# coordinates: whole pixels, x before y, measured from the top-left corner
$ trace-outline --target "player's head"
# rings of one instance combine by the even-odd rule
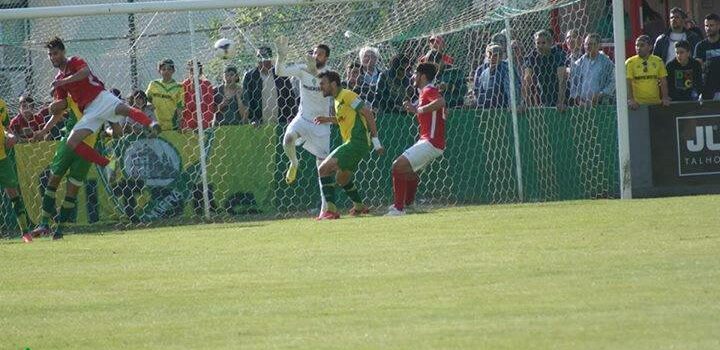
[[[48,56],[54,68],[58,68],[63,65],[66,61],[65,52],[65,46],[63,41],[60,37],[55,36],[48,41],[45,46],[48,51]]]
[[[312,50],[312,55],[316,62],[316,67],[319,69],[323,68],[326,64],[330,56],[330,49],[327,45],[323,44],[319,44]]]
[[[20,112],[24,117],[28,118],[34,115],[35,109],[35,104],[34,100],[31,96],[25,95],[21,95],[18,100],[19,102]]]
[[[644,58],[650,55],[653,46],[650,37],[647,35],[641,35],[636,39],[635,46],[637,54],[641,57]]]
[[[167,58],[158,62],[158,71],[161,75],[164,80],[168,80],[172,79],[172,76],[175,72],[175,65],[173,60],[171,59],[167,59]]]
[[[707,37],[713,37],[717,36],[720,30],[720,16],[714,13],[712,13],[705,16],[704,21],[705,30]]]
[[[585,36],[584,43],[584,47],[586,52],[590,54],[590,56],[595,57],[599,52],[601,39],[599,34],[595,33],[591,33]]]
[[[317,78],[320,78],[320,88],[323,93],[323,97],[333,96],[337,95],[341,85],[340,76],[337,72],[333,71],[326,71],[319,74]]]
[[[418,88],[422,88],[431,83],[435,79],[437,72],[437,67],[434,63],[420,63],[416,68],[415,73],[413,76],[414,87]]]
[[[674,46],[677,60],[682,63],[686,63],[689,59],[691,50],[692,50],[691,44],[687,41],[685,40],[682,40],[675,42]]]
[[[538,51],[543,52],[549,52],[552,47],[553,39],[551,33],[547,30],[541,30],[534,33],[535,46]]]

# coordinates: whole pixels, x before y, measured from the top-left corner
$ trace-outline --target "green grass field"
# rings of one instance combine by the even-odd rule
[[[171,349],[322,348],[425,349],[449,348],[488,349],[720,349],[720,234],[718,217],[719,195],[651,200],[561,202],[557,203],[450,208],[401,218],[373,217],[324,222],[300,219],[182,227],[90,235],[69,235],[62,243],[41,239],[29,245],[7,240],[0,242],[0,349]]]

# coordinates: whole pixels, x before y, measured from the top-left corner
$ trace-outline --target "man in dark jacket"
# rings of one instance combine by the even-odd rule
[[[670,29],[666,32],[658,37],[655,42],[652,54],[659,57],[667,64],[675,59],[675,48],[674,43],[684,40],[689,42],[692,48],[702,39],[696,33],[685,28],[685,20],[687,19],[687,15],[682,9],[675,7],[670,10]]]
[[[272,50],[268,47],[260,47],[257,54],[259,62],[257,67],[245,73],[243,80],[243,86],[242,101],[248,109],[250,122],[255,124],[264,123],[275,123],[286,124],[288,120],[297,114],[297,97],[290,79],[286,77],[278,77],[275,73],[272,60]]]

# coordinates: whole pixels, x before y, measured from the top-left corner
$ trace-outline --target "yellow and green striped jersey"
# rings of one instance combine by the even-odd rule
[[[154,107],[155,114],[158,122],[163,130],[172,130],[177,122],[174,118],[176,110],[183,108],[184,104],[183,96],[184,92],[182,85],[173,80],[168,83],[163,83],[162,79],[158,79],[150,82],[147,88],[146,93],[148,100]]]
[[[5,159],[7,155],[5,148],[5,131],[8,126],[10,122],[9,118],[7,105],[3,99],[0,99],[0,160]]]
[[[360,114],[360,110],[363,108],[364,104],[361,98],[353,91],[346,89],[341,89],[339,93],[335,96],[334,100],[336,115],[341,135],[343,142],[361,142],[369,146],[371,142],[365,118]]]

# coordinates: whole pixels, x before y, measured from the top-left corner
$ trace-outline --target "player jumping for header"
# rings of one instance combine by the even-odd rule
[[[109,178],[113,177],[115,170],[115,163],[82,141],[88,136],[98,131],[102,126],[104,122],[117,123],[123,120],[123,116],[128,117],[141,124],[152,129],[155,133],[160,133],[160,126],[139,109],[129,106],[104,88],[104,84],[91,72],[90,68],[82,58],[76,57],[65,57],[65,46],[61,38],[54,37],[46,45],[49,59],[54,67],[60,69],[52,84],[56,101],[64,101],[69,94],[77,104],[84,116],[73,128],[67,140],[67,146],[82,158],[92,163],[105,167]]]

